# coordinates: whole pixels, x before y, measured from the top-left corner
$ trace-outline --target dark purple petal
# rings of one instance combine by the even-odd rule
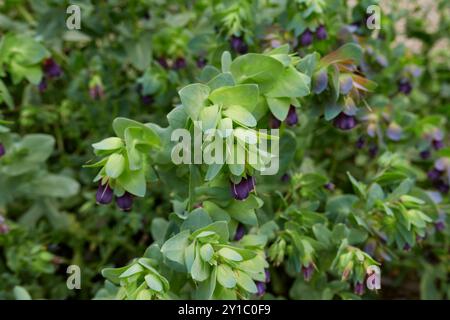
[[[230,45],[233,50],[237,53],[239,54],[243,54],[247,53],[248,49],[248,47],[242,37],[238,37],[234,35],[233,35],[230,40]]]
[[[424,160],[426,160],[430,158],[431,154],[430,150],[427,149],[420,152],[420,157]]]
[[[313,33],[308,29],[306,29],[302,34],[300,37],[300,42],[301,46],[308,46],[312,44],[313,40]]]
[[[295,107],[291,105],[289,110],[288,113],[287,117],[285,120],[286,124],[290,126],[293,126],[297,124],[298,122],[298,117],[296,112],[296,108]]]
[[[123,211],[125,211],[127,212],[131,210],[133,203],[133,195],[127,192],[126,192],[120,197],[116,197],[116,203],[119,208]]]
[[[320,25],[316,30],[316,36],[318,40],[325,40],[327,37],[327,33],[326,29],[324,25]]]
[[[45,75],[49,77],[50,78],[56,78],[61,76],[62,72],[61,68],[60,67],[55,61],[54,59],[50,58],[44,60],[43,67]]]
[[[365,144],[365,140],[363,136],[360,136],[355,144],[356,148],[361,149],[363,148]]]
[[[433,147],[435,150],[439,150],[443,148],[444,148],[444,144],[443,140],[435,140],[435,138],[432,142]]]
[[[266,284],[263,282],[256,282],[257,291],[257,295],[260,296],[260,297],[264,295],[266,291]]]
[[[405,243],[403,247],[403,250],[406,251],[410,251],[411,250],[411,246],[407,243]]]
[[[285,183],[290,181],[291,178],[289,174],[286,173],[282,175],[281,180],[281,181]]]
[[[269,125],[271,129],[278,129],[281,125],[281,121],[271,114],[270,113],[269,120]]]
[[[333,191],[335,189],[335,185],[331,182],[329,182],[325,184],[324,187],[326,189],[330,191]]]
[[[398,84],[398,88],[399,92],[403,93],[407,95],[409,95],[410,94],[412,90],[412,86],[409,80],[407,79],[401,79]]]
[[[95,85],[89,89],[89,93],[92,99],[94,100],[98,100],[102,98],[103,98],[104,94],[103,87],[100,85],[97,84]]]
[[[240,182],[236,184],[232,183],[231,184],[231,190],[233,197],[237,200],[242,200],[246,199],[253,190],[255,186],[255,178],[250,176],[246,179],[247,178],[242,178]]]
[[[443,172],[435,168],[434,168],[427,172],[428,179],[432,182],[434,182],[438,181],[443,173]]]
[[[438,180],[435,184],[435,186],[439,192],[444,193],[442,194],[446,194],[450,191],[450,187],[449,184],[442,180]]]
[[[445,222],[442,220],[435,222],[435,228],[437,232],[443,232],[445,230],[446,226]]]
[[[311,263],[306,267],[304,267],[302,268],[304,280],[307,282],[310,281],[313,275],[314,271],[314,267],[312,263]]]
[[[182,57],[178,57],[175,61],[173,65],[173,69],[176,70],[184,69],[186,66],[186,60]]]
[[[269,269],[265,269],[265,281],[266,283],[270,283],[271,279],[270,273]]]
[[[350,130],[356,126],[356,120],[354,116],[350,116],[345,114],[346,113],[341,112],[334,120],[333,122],[334,126],[342,130]]]
[[[379,149],[377,145],[375,144],[371,144],[373,145],[369,146],[368,152],[370,157],[373,158],[377,155]]]
[[[160,65],[165,69],[168,69],[169,67],[168,62],[167,64],[167,59],[164,57],[162,56],[157,59],[157,60]]]
[[[364,287],[363,283],[359,282],[356,282],[356,283],[354,287],[354,293],[361,296],[362,295],[363,295],[365,290]]]
[[[313,91],[315,94],[319,94],[321,93],[327,88],[328,84],[328,76],[327,71],[328,70],[324,69],[323,70],[315,74],[313,78]]]
[[[45,77],[44,76],[38,85],[38,89],[40,93],[44,92],[47,88],[47,81]]]
[[[152,95],[143,95],[145,96],[141,96],[142,105],[143,104],[147,106],[150,105],[154,102],[154,99]]]
[[[0,158],[4,156],[6,153],[5,147],[4,147],[3,143],[0,143]]]
[[[245,234],[245,228],[242,224],[238,224],[238,225],[234,238],[235,241],[238,241],[242,239]]]
[[[100,181],[96,195],[96,200],[98,204],[108,204],[112,201],[113,197],[113,191],[110,187],[108,183],[107,182],[104,186]]]

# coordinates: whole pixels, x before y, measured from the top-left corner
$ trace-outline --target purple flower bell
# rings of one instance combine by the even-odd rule
[[[435,223],[435,228],[437,232],[442,232],[444,231],[446,227],[445,222],[444,220],[440,220]]]
[[[240,54],[244,54],[248,52],[248,47],[243,38],[244,37],[240,37],[233,35],[230,40],[230,45],[233,50],[237,53]]]
[[[245,231],[246,231],[244,226],[243,225],[239,223],[234,237],[234,240],[237,241],[241,240],[244,236],[245,235]]]
[[[100,181],[96,195],[96,200],[98,204],[108,204],[112,201],[113,197],[113,191],[110,187],[108,183],[107,182],[104,186]]]
[[[263,282],[256,282],[257,291],[256,295],[260,297],[263,296],[266,292],[266,284]]]
[[[450,190],[450,185],[444,181],[442,180],[438,180],[435,184],[435,186],[439,192],[444,193],[442,194],[447,194]]]
[[[289,109],[288,114],[285,120],[286,124],[290,126],[293,126],[297,124],[298,122],[298,117],[296,112],[296,108],[295,107],[291,105]]]
[[[427,149],[425,150],[420,151],[419,156],[420,154],[421,159],[426,160],[430,158],[431,154],[430,150]]]
[[[147,106],[152,104],[154,101],[154,99],[152,95],[143,95],[145,96],[141,96],[141,100],[142,104]]]
[[[186,65],[186,61],[183,57],[179,57],[174,61],[173,68],[175,70],[180,70],[185,68],[187,64]]]
[[[308,29],[306,29],[302,34],[300,37],[300,44],[305,47],[311,45],[313,41],[313,33]]]
[[[164,56],[160,56],[162,57],[157,58],[157,62],[165,69],[168,69],[169,67],[167,60]]]
[[[427,172],[428,179],[432,182],[437,182],[440,178],[443,173],[444,172],[436,168],[434,168]]]
[[[354,288],[354,293],[361,296],[362,294],[363,296],[365,289],[364,291],[364,287],[363,283],[359,282],[356,282]]]
[[[404,95],[409,95],[413,89],[411,84],[409,80],[404,78],[402,78],[398,83],[398,88],[399,92],[406,94]]]
[[[361,149],[363,148],[365,144],[365,140],[363,136],[360,136],[356,142],[355,144],[356,148]]]
[[[309,263],[307,267],[304,267],[302,268],[304,280],[307,282],[310,281],[313,275],[314,271],[314,267],[312,263]]]
[[[271,114],[270,113],[269,120],[269,125],[271,129],[276,129],[280,128],[281,124],[281,121]]]
[[[61,76],[62,72],[61,68],[60,67],[56,62],[54,59],[50,58],[46,59],[45,58],[43,65],[43,69],[46,76],[50,78],[57,78]]]
[[[255,184],[255,180],[253,177],[249,176],[246,180],[246,178],[242,178],[240,182],[236,184],[232,183],[231,185],[231,189],[233,197],[237,200],[245,200],[249,195],[251,191],[253,191]]]
[[[0,158],[4,156],[6,153],[5,147],[4,147],[3,143],[0,143]]]
[[[343,112],[341,112],[334,120],[333,122],[334,126],[342,130],[350,130],[354,128],[357,124],[356,118],[353,116],[348,115]]]
[[[131,211],[131,210],[133,203],[133,195],[127,192],[125,192],[122,196],[118,197],[116,197],[116,203],[117,205],[121,210],[126,212]]]
[[[327,37],[327,33],[326,29],[324,25],[320,25],[316,30],[316,32],[315,34],[317,39],[320,40],[325,40]]]
[[[47,79],[44,77],[43,77],[38,85],[38,89],[40,93],[42,93],[46,90],[48,86],[47,83]]]

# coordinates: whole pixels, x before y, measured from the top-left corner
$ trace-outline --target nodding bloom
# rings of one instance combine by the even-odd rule
[[[244,54],[248,52],[248,47],[243,38],[244,37],[240,37],[233,35],[232,35],[230,39],[230,45],[233,50],[237,53],[240,54]]]
[[[409,95],[411,92],[413,88],[409,80],[405,78],[402,78],[398,83],[398,88],[399,92],[406,94],[404,95]]]
[[[421,158],[421,159],[426,160],[430,158],[431,154],[430,150],[426,149],[427,150],[422,150],[419,154]]]
[[[251,191],[253,191],[255,184],[255,180],[253,177],[249,176],[246,180],[246,178],[242,178],[240,182],[236,184],[232,183],[231,184],[231,189],[233,197],[237,200],[245,200],[249,195]]]
[[[390,140],[395,141],[399,141],[402,137],[403,131],[402,129],[397,123],[393,122],[391,122],[387,130],[387,135]]]
[[[262,296],[265,294],[266,290],[266,284],[263,282],[256,282],[257,292],[257,296],[261,297]]]
[[[0,143],[0,158],[4,156],[6,153],[5,147],[4,147],[3,143]]]
[[[365,144],[365,140],[363,136],[360,136],[356,142],[355,144],[356,148],[361,149],[363,148]]]
[[[307,267],[304,267],[302,268],[304,280],[307,282],[310,281],[313,275],[314,271],[314,267],[312,263],[309,263]]]
[[[95,84],[95,85],[89,88],[89,93],[92,99],[95,100],[100,100],[104,95],[104,91],[102,86],[98,84]]]
[[[343,112],[341,112],[334,120],[333,122],[334,126],[342,130],[350,130],[354,128],[357,124],[356,118],[353,116],[348,115]]]
[[[125,192],[122,196],[118,197],[116,197],[116,203],[117,205],[121,210],[126,212],[131,211],[133,203],[133,195],[127,192]]]
[[[183,69],[186,67],[186,60],[182,57],[177,57],[175,61],[174,60],[173,68],[174,70],[178,70]]]
[[[57,78],[61,76],[62,72],[61,68],[60,67],[56,62],[54,59],[50,58],[46,59],[45,59],[43,63],[43,69],[46,76],[50,78]]]
[[[239,224],[236,231],[234,238],[235,241],[239,241],[240,240],[244,237],[245,233],[245,231],[246,231],[244,226],[243,225],[239,223]]]
[[[306,29],[302,34],[300,37],[300,44],[303,46],[308,46],[312,44],[313,40],[313,33],[308,29]]]
[[[318,40],[325,40],[327,37],[327,33],[326,29],[324,25],[321,25],[316,29],[316,33],[315,34]]]
[[[98,204],[110,204],[113,198],[113,191],[110,187],[108,183],[105,183],[105,185],[102,185],[102,184],[100,181],[96,195],[96,200]]]
[[[435,150],[439,150],[443,148],[444,146],[444,135],[442,131],[438,129],[434,131],[432,141],[432,145]]]
[[[162,57],[157,58],[157,62],[165,69],[168,69],[169,67],[167,60],[164,56],[160,56]]]
[[[296,112],[296,108],[295,107],[291,105],[289,109],[288,114],[285,120],[286,124],[290,126],[293,126],[297,124],[298,122],[298,117]]]
[[[443,232],[445,230],[446,226],[445,221],[443,220],[438,220],[435,224],[435,228],[437,232]]]
[[[199,57],[196,62],[197,66],[197,67],[201,68],[205,67],[207,63],[207,59],[204,57]]]
[[[273,114],[270,114],[269,119],[269,125],[271,129],[278,129],[281,125],[281,121],[274,116]]]
[[[363,296],[365,289],[364,291],[364,287],[363,283],[362,283],[358,281],[358,282],[355,283],[354,288],[354,293],[361,296],[362,294]]]
[[[45,91],[47,88],[47,81],[45,77],[43,77],[38,85],[38,89],[41,93]]]
[[[439,180],[443,173],[444,172],[435,168],[434,168],[427,172],[428,179],[432,182],[435,182]]]
[[[440,180],[435,183],[435,187],[439,190],[438,191],[444,194],[447,194],[450,190],[450,185],[444,181],[442,180]]]
[[[325,184],[324,187],[326,189],[332,191],[336,188],[335,187],[334,183],[330,182],[329,182]]]

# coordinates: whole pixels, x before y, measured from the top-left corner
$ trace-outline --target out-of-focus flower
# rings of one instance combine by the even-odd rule
[[[325,40],[327,37],[327,33],[326,29],[324,25],[320,25],[316,30],[316,32],[315,34],[317,39],[320,40]]]
[[[3,143],[0,142],[0,158],[4,156],[6,154],[6,150],[3,144]]]
[[[313,41],[313,33],[308,29],[307,29],[301,34],[300,39],[300,44],[305,47],[311,45]]]
[[[350,116],[346,114],[343,112],[341,112],[334,120],[333,122],[334,126],[342,130],[350,130],[354,128],[357,124],[356,118],[354,116]]]
[[[53,58],[48,58],[44,60],[43,65],[43,70],[46,76],[50,78],[57,78],[61,76],[62,75],[62,71],[61,68],[56,62]]]
[[[309,263],[307,267],[304,267],[302,268],[304,280],[307,282],[310,281],[313,275],[314,271],[314,265],[311,263]]]
[[[244,54],[248,52],[248,47],[243,38],[244,37],[240,37],[233,35],[232,35],[230,39],[230,45],[233,50],[234,51],[239,54]]]
[[[399,92],[406,94],[404,95],[409,95],[411,92],[413,88],[409,80],[405,78],[402,78],[398,83],[398,88]]]
[[[187,64],[186,65],[186,60],[182,57],[177,57],[175,61],[174,60],[173,69],[176,70],[180,70],[185,68]]]
[[[365,290],[364,288],[364,284],[360,282],[356,282],[354,286],[354,293],[361,296],[362,295],[363,295]]]
[[[391,122],[387,130],[387,135],[391,141],[399,141],[402,137],[403,131],[402,129],[397,123],[393,122]]]

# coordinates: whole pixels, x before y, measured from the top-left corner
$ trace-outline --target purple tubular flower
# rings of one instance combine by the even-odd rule
[[[363,136],[360,136],[355,144],[356,148],[361,149],[363,148],[365,144],[365,140]]]
[[[365,289],[364,291],[364,287],[363,283],[359,282],[356,282],[354,288],[354,293],[361,296],[362,294],[363,296]]]
[[[240,182],[236,184],[231,183],[231,189],[233,197],[237,200],[245,200],[249,195],[251,191],[253,191],[255,184],[255,180],[253,177],[249,176],[247,179],[243,178],[242,178]]]
[[[113,198],[113,191],[109,186],[107,182],[104,186],[100,181],[96,195],[96,200],[98,204],[110,204]]]
[[[406,94],[404,95],[409,95],[413,89],[411,84],[409,80],[404,78],[398,82],[398,88],[399,92]]]
[[[0,234],[7,234],[9,232],[9,228],[8,225],[4,224],[6,223],[1,223],[3,224],[0,224]]]
[[[374,144],[369,147],[368,152],[370,157],[373,158],[377,155],[378,151],[378,146],[375,144]]]
[[[357,124],[356,120],[354,116],[350,116],[342,112],[334,119],[333,124],[335,125],[334,126],[342,130],[349,130],[353,129],[356,125]]]
[[[437,232],[443,232],[445,230],[446,226],[444,221],[442,220],[440,220],[435,223],[435,228]]]
[[[411,246],[407,243],[405,243],[403,247],[403,250],[406,251],[410,251],[411,250]]]
[[[297,124],[298,122],[298,117],[296,112],[296,108],[295,107],[291,105],[289,110],[288,113],[287,117],[285,120],[286,124],[290,126],[293,126]]]
[[[308,29],[306,29],[302,34],[300,37],[300,44],[305,47],[311,45],[313,41],[313,33]]]
[[[443,173],[442,171],[435,168],[434,168],[427,172],[428,179],[432,182],[437,182],[440,178]]]
[[[442,180],[438,180],[435,184],[435,185],[439,192],[446,194],[450,191],[450,187],[448,183],[447,183]]]
[[[281,125],[281,121],[271,114],[270,113],[269,120],[269,125],[271,129],[278,129]]]
[[[131,193],[126,192],[120,197],[116,197],[116,203],[117,205],[121,210],[126,212],[131,211],[131,210],[133,203],[133,197]]]
[[[328,84],[328,75],[326,69],[323,69],[323,70],[313,75],[313,91],[315,94],[319,94],[321,93],[327,88]]]
[[[325,40],[327,37],[327,33],[326,29],[324,25],[320,25],[316,30],[316,34],[315,34],[318,40]]]
[[[443,140],[438,140],[434,139],[432,142],[433,147],[435,150],[439,150],[443,148],[444,147],[444,143]]]
[[[235,241],[239,241],[240,240],[244,237],[245,233],[245,227],[241,224],[239,224],[236,231],[234,238]]]
[[[45,77],[44,76],[38,85],[38,89],[40,93],[44,92],[47,88],[47,81]]]
[[[157,60],[160,65],[165,69],[168,69],[169,67],[168,62],[167,64],[167,59],[163,56],[162,56],[157,59]]]
[[[264,282],[256,282],[257,292],[257,296],[261,297],[262,296],[265,294],[266,290],[266,286]]]
[[[178,57],[175,61],[173,67],[174,70],[178,70],[183,69],[186,67],[186,60],[182,57]]]
[[[3,143],[0,143],[0,158],[4,156],[6,153],[5,147],[4,147]]]
[[[60,67],[55,61],[54,59],[50,58],[49,58],[45,60],[44,59],[43,68],[45,75],[49,77],[50,78],[56,78],[61,76],[62,72],[61,68]]]
[[[304,280],[307,282],[310,281],[313,275],[314,271],[314,267],[312,263],[309,263],[307,267],[304,267],[302,268]]]
[[[430,158],[431,154],[430,150],[426,149],[428,150],[424,150],[419,153],[419,154],[421,158],[421,159],[426,160]]]
[[[242,37],[240,37],[233,35],[230,40],[230,45],[233,50],[237,53],[239,54],[243,54],[247,53],[248,49],[248,47]]]

